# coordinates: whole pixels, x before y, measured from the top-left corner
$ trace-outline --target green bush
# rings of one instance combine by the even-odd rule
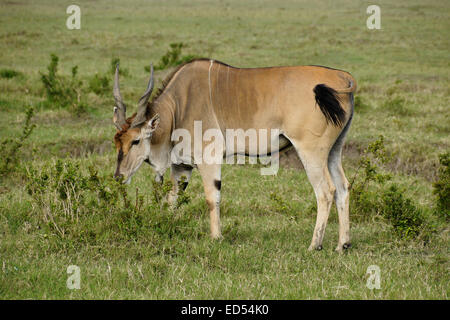
[[[90,79],[89,84],[89,90],[97,94],[98,95],[103,95],[108,93],[112,90],[110,87],[110,77],[107,75],[102,75],[96,74]]]
[[[124,185],[116,181],[110,176],[102,177],[98,175],[98,171],[93,167],[89,167],[89,172],[85,173],[81,167],[80,162],[68,160],[58,160],[54,162],[48,163],[41,168],[28,167],[26,175],[27,179],[26,190],[31,197],[33,206],[39,214],[40,222],[47,226],[50,231],[63,238],[74,232],[77,228],[74,224],[92,214],[100,212],[110,212],[121,209],[126,209],[130,207]],[[124,200],[122,206],[120,199]]]
[[[28,107],[25,112],[25,122],[23,128],[22,133],[19,137],[15,138],[6,138],[1,141],[2,157],[0,157],[0,178],[10,174],[16,171],[18,164],[20,160],[20,151],[23,146],[35,127],[35,125],[31,124],[31,120],[34,114],[34,110],[32,107]]]
[[[153,188],[152,201],[153,204],[162,208],[167,208],[167,203],[165,200],[167,197],[169,193],[172,188],[172,182],[169,180],[165,181],[161,183],[156,181],[157,180],[153,180],[152,183]]]
[[[59,58],[55,55],[51,53],[51,59],[50,63],[47,68],[48,70],[48,74],[41,74],[41,80],[43,84],[46,91],[47,97],[49,100],[61,102],[64,106],[72,101],[76,95],[76,92],[73,87],[68,84],[65,79],[57,75],[58,71],[58,66]],[[72,75],[76,75],[78,69],[73,69]]]
[[[110,68],[110,72],[113,76],[115,73],[116,67],[120,62],[120,58],[115,57],[111,59]],[[127,68],[121,67],[119,69],[119,74],[126,77],[129,75],[129,71]]]
[[[178,193],[177,202],[175,207],[177,208],[185,204],[188,204],[191,200],[188,194],[185,192],[184,187],[184,186],[187,182],[187,177],[183,175],[178,183]]]
[[[82,81],[77,79],[78,66],[74,66],[72,69],[72,73],[71,78],[68,79],[57,74],[59,58],[55,55],[51,53],[51,60],[49,65],[47,74],[41,73],[41,81],[44,87],[49,105],[55,104],[60,107],[67,108],[74,113],[78,115],[87,111],[87,103],[82,98]]]
[[[116,67],[120,62],[120,58],[112,58],[110,64],[109,70],[107,70],[104,74],[100,74],[96,73],[93,77],[90,78],[88,90],[98,95],[103,95],[112,93],[112,87],[110,84],[110,79],[112,79],[111,75],[114,75]],[[128,76],[129,74],[128,69],[121,67],[119,70],[119,74],[123,76]]]
[[[0,72],[0,76],[1,78],[10,79],[18,76],[22,74],[21,73],[17,71],[10,69],[1,69]]]
[[[448,221],[450,218],[450,153],[447,153],[439,155],[440,167],[438,170],[438,180],[433,183],[433,193],[436,198],[436,211],[438,215],[443,217]]]
[[[391,222],[395,232],[400,238],[406,239],[415,238],[423,231],[426,226],[426,222],[422,211],[414,204],[412,200],[404,197],[403,194],[404,192],[395,185],[393,185],[387,190],[383,192],[381,199],[381,212],[384,217]]]
[[[176,66],[189,61],[197,57],[196,55],[181,55],[182,49],[186,44],[180,43],[171,43],[170,48],[161,58],[159,63],[155,66],[155,70],[162,70],[174,66]],[[150,72],[150,68],[151,67],[147,66],[144,68],[146,72]]]
[[[384,137],[380,136],[377,140],[369,144],[367,148],[363,151],[358,168],[351,182],[351,188],[352,194],[350,203],[352,215],[358,220],[369,220],[379,216],[385,219],[391,224],[396,235],[404,239],[411,239],[423,234],[425,239],[429,234],[430,228],[421,209],[410,199],[404,197],[402,192],[397,185],[393,184],[387,188],[387,182],[392,178],[389,174],[383,173],[381,167],[389,161],[391,157],[387,151],[384,142]]]
[[[86,242],[93,244],[105,241],[135,241],[145,235],[150,238],[149,233],[156,233],[161,237],[167,237],[202,232],[193,228],[186,228],[193,223],[188,215],[175,211],[167,204],[166,197],[172,185],[170,181],[162,184],[155,183],[150,201],[146,202],[147,198],[140,194],[137,187],[134,201],[129,197],[126,185],[114,179],[110,173],[105,176],[100,176],[95,166],[83,167],[81,161],[58,160],[44,164],[43,168],[28,167],[26,176],[27,180],[26,189],[31,198],[33,213],[37,223],[46,235],[57,239],[59,243],[65,245],[69,244],[77,246]],[[186,197],[182,196],[180,200],[186,204]]]
[[[366,149],[362,151],[362,155],[357,169],[351,181],[350,186],[352,194],[351,195],[350,209],[354,217],[358,220],[364,221],[369,220],[377,214],[378,200],[377,194],[382,190],[386,182],[392,178],[388,173],[383,173],[381,167],[389,161],[390,157],[386,149],[384,141],[384,137],[381,134],[378,139],[368,145]]]

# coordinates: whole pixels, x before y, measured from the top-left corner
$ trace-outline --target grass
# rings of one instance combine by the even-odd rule
[[[222,173],[222,226],[224,239],[218,243],[209,239],[208,215],[199,174],[195,171],[187,191],[190,201],[169,216],[147,210],[129,220],[118,211],[95,211],[81,215],[79,221],[68,226],[69,231],[80,233],[83,237],[61,237],[42,221],[42,215],[25,189],[27,181],[20,168],[0,181],[0,298],[69,299],[172,299],[176,298],[233,299],[245,298],[288,299],[449,299],[448,223],[434,213],[435,201],[432,184],[438,176],[439,154],[449,151],[449,119],[448,4],[438,1],[413,1],[381,2],[382,30],[367,30],[366,3],[348,1],[311,3],[294,1],[257,1],[195,2],[182,0],[167,2],[127,1],[78,1],[82,13],[81,30],[66,30],[66,4],[45,0],[0,3],[0,61],[0,140],[21,136],[26,108],[33,105],[35,129],[21,148],[21,167],[32,166],[38,168],[58,160],[77,159],[83,171],[93,164],[103,176],[113,174],[115,162],[112,140],[115,130],[111,122],[113,95],[86,92],[83,97],[89,111],[79,115],[47,102],[40,76],[46,72],[52,52],[59,57],[58,73],[70,79],[73,66],[78,66],[77,78],[87,86],[96,74],[108,75],[112,59],[120,59],[122,69],[127,71],[121,80],[121,91],[130,112],[144,90],[149,76],[144,67],[161,60],[172,43],[183,43],[183,53],[210,57],[240,67],[317,64],[349,70],[358,81],[357,104],[344,155],[344,165],[349,179],[354,175],[363,148],[383,133],[387,148],[394,156],[384,168],[438,229],[427,243],[395,237],[390,223],[377,216],[360,221],[351,219],[352,249],[343,255],[335,254],[338,228],[336,209],[332,209],[322,252],[307,252],[315,221],[313,192],[303,170],[281,168],[277,176],[261,176],[256,166],[224,166]],[[153,172],[144,166],[127,188],[132,204],[138,187],[146,207],[151,203]],[[67,267],[74,264],[81,268],[81,290],[66,289]],[[368,290],[366,270],[372,264],[381,268],[381,289]],[[157,85],[171,69],[156,71]]]

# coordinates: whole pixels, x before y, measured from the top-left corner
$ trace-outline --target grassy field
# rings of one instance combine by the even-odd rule
[[[68,3],[59,1],[0,1],[0,140],[21,137],[27,106],[33,106],[35,114],[30,123],[37,125],[18,152],[17,169],[0,176],[0,298],[7,299],[236,299],[447,299],[449,294],[449,247],[448,224],[436,211],[432,183],[437,179],[438,155],[450,151],[449,126],[450,1],[378,1],[381,11],[381,30],[367,30],[367,1],[186,1],[76,1],[81,8],[81,30],[67,30],[66,25]],[[86,89],[81,93],[87,112],[77,112],[48,101],[40,76],[47,71],[51,53],[59,57],[58,74],[70,77],[72,66],[78,66],[78,76],[85,88],[96,73],[113,79],[109,71],[112,58],[120,58],[122,69],[126,71],[121,80],[121,90],[129,110],[133,110],[146,85],[149,73],[143,69],[151,62],[158,63],[171,43],[184,43],[183,53],[213,58],[240,67],[316,64],[347,70],[358,80],[358,102],[343,159],[348,178],[355,174],[362,150],[382,133],[391,158],[380,170],[391,175],[391,182],[403,188],[403,195],[412,200],[435,230],[427,239],[403,239],[395,234],[391,223],[368,207],[365,218],[350,214],[353,247],[343,255],[335,252],[338,227],[336,209],[332,209],[322,252],[307,252],[315,222],[313,191],[303,170],[285,167],[275,176],[260,176],[258,166],[224,166],[222,173],[222,218],[223,240],[216,242],[209,239],[209,218],[199,175],[196,171],[186,192],[189,201],[174,211],[154,204],[151,168],[143,167],[127,188],[129,201],[137,210],[127,210],[120,198],[115,204],[97,205],[94,192],[86,191],[86,205],[77,209],[57,207],[68,202],[55,202],[56,191],[50,188],[42,193],[41,203],[28,192],[30,168],[55,167],[57,162],[79,164],[78,175],[89,176],[88,167],[95,167],[102,179],[112,175],[116,158],[112,141],[115,130],[112,124],[113,93],[97,94]],[[81,273],[81,290],[69,290],[66,286],[68,265],[79,265]],[[366,288],[367,269],[371,265],[380,266],[381,289]],[[169,68],[156,73],[158,83],[170,72]],[[2,145],[2,154],[8,150],[7,143]],[[14,77],[4,70],[19,72]]]

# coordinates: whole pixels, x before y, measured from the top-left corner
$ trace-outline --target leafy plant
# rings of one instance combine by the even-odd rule
[[[51,53],[51,61],[47,68],[48,72],[47,74],[41,73],[41,82],[43,83],[48,101],[50,105],[56,103],[59,107],[68,108],[74,113],[78,115],[87,111],[87,103],[81,99],[82,95],[82,81],[77,78],[78,66],[74,66],[71,71],[71,78],[68,79],[65,77],[58,75],[58,66],[59,58],[55,55]]]
[[[17,71],[10,69],[1,69],[0,72],[0,76],[1,78],[10,79],[18,76],[22,74],[21,73]]]
[[[381,201],[381,212],[384,217],[391,222],[395,232],[400,238],[407,239],[417,237],[426,225],[424,217],[421,210],[414,204],[412,200],[404,197],[403,194],[404,192],[395,185],[393,185],[383,193]]]
[[[115,57],[111,59],[110,68],[110,72],[113,76],[115,73],[116,67],[120,62],[120,58]],[[126,77],[129,75],[129,71],[127,68],[121,67],[119,69],[119,74]]]
[[[362,151],[362,155],[359,164],[350,184],[350,188],[352,192],[351,211],[355,215],[360,219],[365,220],[377,213],[376,211],[377,205],[377,195],[375,190],[379,189],[392,177],[388,174],[381,172],[380,167],[389,161],[390,157],[385,147],[384,138],[381,134],[378,139],[368,145],[366,149]]]
[[[161,184],[155,183],[152,196],[147,203],[137,187],[134,203],[127,193],[127,185],[113,179],[112,175],[101,176],[93,164],[84,169],[81,161],[65,160],[50,161],[40,168],[29,166],[26,173],[27,182],[26,189],[31,198],[31,204],[39,225],[47,235],[55,236],[61,244],[78,244],[84,241],[91,243],[99,242],[99,237],[105,237],[116,241],[122,239],[136,239],[143,233],[154,232],[161,233],[161,236],[170,237],[176,234],[186,232],[186,226],[190,224],[189,217],[176,212],[169,207],[165,198],[172,186],[171,181]]]
[[[68,103],[68,101],[72,100],[76,93],[72,88],[65,83],[63,79],[57,75],[59,58],[55,55],[51,53],[51,59],[50,63],[47,68],[48,70],[48,74],[41,74],[41,80],[43,84],[46,91],[47,97],[49,100],[62,102],[63,103]],[[77,69],[73,69],[73,71],[77,71]]]
[[[384,142],[384,137],[380,136],[377,140],[369,144],[368,146],[362,153],[358,168],[352,180],[351,185],[352,194],[351,209],[352,213],[362,220],[379,215],[391,223],[395,234],[401,238],[406,239],[411,239],[416,237],[423,231],[423,235],[428,235],[428,225],[421,209],[415,204],[413,200],[404,197],[403,192],[395,183],[386,188],[386,182],[390,180],[391,176],[381,171],[381,166],[387,163],[391,158],[386,149]]]
[[[436,198],[436,210],[439,216],[441,216],[448,220],[450,219],[450,153],[449,152],[439,155],[440,168],[438,170],[438,180],[433,183],[433,193]]]
[[[93,167],[89,167],[89,174],[84,173],[80,166],[80,162],[67,160],[67,161],[58,160],[53,163],[48,163],[41,168],[28,167],[26,176],[27,180],[26,188],[33,201],[33,205],[41,215],[42,222],[64,239],[68,231],[72,229],[70,224],[78,221],[81,216],[100,211],[104,211],[108,212],[122,208],[129,208],[130,204],[126,194],[125,185],[116,181],[111,177],[100,177],[97,170]],[[124,197],[123,206],[120,206],[120,197]]]
[[[152,201],[153,205],[155,205],[161,208],[168,208],[167,203],[165,200],[167,197],[173,186],[171,181],[169,180],[162,182],[162,183],[155,180],[152,181],[153,188]]]
[[[111,75],[114,75],[116,67],[120,62],[119,58],[116,57],[111,59],[110,66],[108,70],[103,74],[96,73],[89,81],[89,90],[94,93],[98,95],[102,95],[109,94],[112,90],[110,83]],[[121,67],[119,70],[119,74],[123,76],[128,76],[129,74],[128,69]]]
[[[357,169],[355,175],[352,180],[351,184],[352,188],[353,186],[359,170],[362,168],[363,170],[363,175],[361,180],[356,182],[356,183],[367,187],[371,181],[382,183],[390,179],[390,175],[386,174],[380,173],[380,165],[384,165],[390,160],[390,156],[387,151],[385,145],[384,140],[384,136],[380,135],[378,139],[368,145],[368,146],[363,152]]]
[[[185,187],[187,183],[187,177],[183,175],[178,183],[178,190],[176,208],[177,208],[181,206],[190,202],[190,198],[188,194],[185,191]]]
[[[20,136],[16,138],[7,138],[2,140],[1,145],[3,155],[0,159],[0,177],[4,177],[5,175],[10,174],[16,170],[19,161],[19,157],[20,151],[24,144],[31,134],[35,127],[35,124],[31,124],[31,121],[34,114],[34,110],[32,107],[28,107],[25,112],[25,122]]]
[[[109,75],[103,75],[95,74],[89,81],[89,88],[90,90],[98,95],[103,95],[111,91],[110,84],[110,79]]]
[[[162,70],[174,66],[176,66],[189,61],[197,57],[196,55],[181,55],[182,49],[186,44],[180,43],[171,43],[170,48],[161,58],[159,63],[155,66],[155,70]],[[148,73],[150,71],[150,67],[146,65],[145,69]]]

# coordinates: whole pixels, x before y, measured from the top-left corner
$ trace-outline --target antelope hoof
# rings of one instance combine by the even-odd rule
[[[218,233],[213,233],[211,234],[211,238],[214,240],[221,240],[223,238],[220,232]]]
[[[341,252],[344,250],[346,250],[350,248],[351,248],[351,243],[347,242],[349,243],[345,243],[342,245],[338,245],[336,249],[336,251]]]
[[[307,249],[310,251],[314,251],[313,250],[319,251],[323,249],[322,245],[316,245],[318,246],[314,245],[309,245],[311,246]]]

